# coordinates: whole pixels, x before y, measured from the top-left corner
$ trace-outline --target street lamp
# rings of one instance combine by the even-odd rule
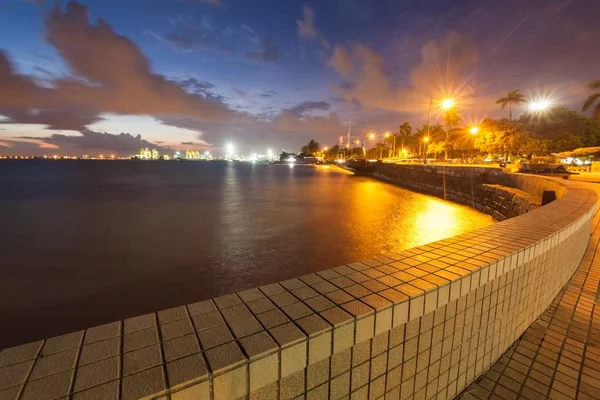
[[[446,98],[441,101],[440,106],[443,109],[441,110],[447,111],[453,108],[455,104],[455,100],[451,98]]]
[[[442,110],[447,112],[454,107],[456,103],[455,99],[451,98],[445,98],[440,101],[440,107]],[[428,119],[427,130],[426,134],[429,135],[430,131],[431,124],[431,120],[433,104],[433,97],[430,97],[430,103]],[[448,132],[446,132],[446,143],[448,140]]]
[[[430,137],[426,136],[423,138],[424,146],[424,164],[428,163],[427,162],[427,150],[429,138]]]
[[[545,111],[551,106],[551,102],[549,100],[545,99],[538,99],[530,102],[528,105],[529,110],[534,113],[540,113]]]
[[[479,133],[479,127],[475,126],[472,126],[469,130],[469,132],[471,135],[473,139],[472,144],[472,152],[471,156],[473,159],[474,155],[474,147],[475,135]]]

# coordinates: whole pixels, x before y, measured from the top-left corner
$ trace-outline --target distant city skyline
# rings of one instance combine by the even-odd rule
[[[492,2],[485,0],[438,1],[434,2],[349,0],[327,1],[232,0],[122,1],[84,0],[77,2],[33,0],[0,1],[0,154],[63,155],[110,153],[121,155],[137,153],[141,147],[154,147],[163,152],[198,150],[224,154],[227,143],[258,152],[286,149],[295,152],[312,138],[324,145],[335,145],[339,136],[345,135],[349,114],[358,122],[352,126],[358,136],[369,130],[391,130],[407,120],[415,126],[426,123],[430,96],[455,96],[459,101],[461,114],[468,123],[505,115],[494,100],[517,88],[528,97],[551,96],[559,104],[578,110],[589,93],[586,84],[600,77],[600,55],[597,51],[599,2],[595,0],[545,0]],[[433,122],[441,122],[437,114]]]

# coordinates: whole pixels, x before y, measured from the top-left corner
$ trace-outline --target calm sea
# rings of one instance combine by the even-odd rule
[[[350,175],[334,167],[322,166],[253,165],[233,163],[102,161],[0,161],[0,348],[204,299],[321,270],[434,241],[493,223],[491,218],[473,210],[366,178]]]

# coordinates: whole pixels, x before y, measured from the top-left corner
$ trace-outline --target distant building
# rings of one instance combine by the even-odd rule
[[[199,151],[193,150],[186,150],[185,154],[185,158],[189,160],[198,160],[201,158],[200,155]]]
[[[160,159],[160,155],[157,149],[142,148],[139,153],[139,154],[131,156],[133,158],[148,160],[156,160]]]
[[[147,148],[142,148],[139,153],[138,158],[143,159],[151,159],[152,157],[152,152]]]

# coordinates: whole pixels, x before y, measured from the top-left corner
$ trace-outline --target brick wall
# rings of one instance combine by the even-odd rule
[[[498,221],[502,221],[526,213],[540,206],[543,190],[554,190],[559,198],[564,194],[564,187],[557,182],[533,175],[505,174],[500,168],[464,167],[457,167],[430,165],[405,165],[378,163],[375,176],[381,179],[390,181],[413,190],[443,198],[458,203],[467,205],[492,216]]]

